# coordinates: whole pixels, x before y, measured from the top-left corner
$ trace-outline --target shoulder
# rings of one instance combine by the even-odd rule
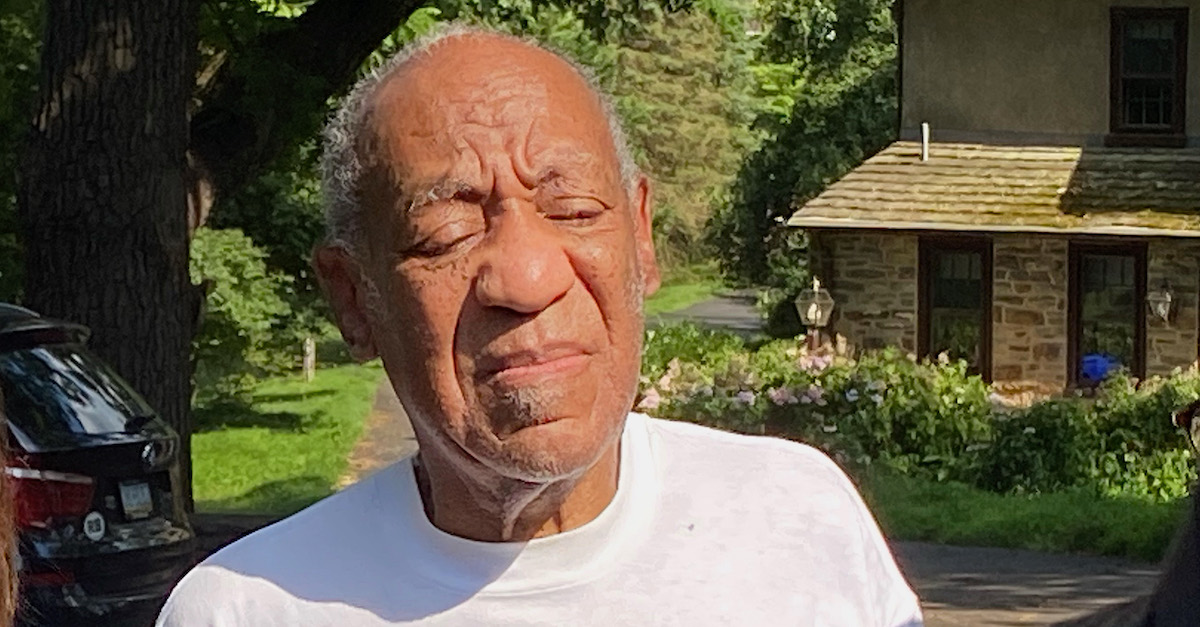
[[[745,542],[751,551],[766,551],[785,560],[785,568],[804,567],[797,577],[819,572],[836,572],[847,588],[861,596],[863,607],[875,608],[881,615],[878,625],[920,624],[916,600],[895,563],[887,543],[849,476],[822,451],[801,443],[770,437],[735,434],[688,423],[646,419],[647,431],[660,467],[668,509],[695,520],[721,521],[722,543]]]
[[[291,516],[257,531],[231,544],[209,557],[203,564],[237,568],[241,571],[279,568],[281,556],[287,561],[312,560],[325,557],[331,548],[338,548],[329,540],[347,537],[349,531],[356,535],[371,531],[373,522],[394,515],[410,482],[405,480],[403,469],[409,460],[405,459]],[[304,551],[288,553],[286,549],[304,547]]]
[[[156,627],[203,627],[219,625],[246,625],[244,606],[247,600],[265,601],[277,593],[268,581],[247,575],[214,564],[202,563],[185,575],[171,593],[156,622]]]
[[[245,617],[257,616],[255,608],[270,608],[273,615],[299,605],[302,598],[322,598],[314,595],[337,593],[340,585],[352,586],[364,567],[363,556],[378,555],[384,520],[397,518],[402,507],[396,503],[397,485],[404,485],[397,466],[392,466],[290,517],[252,533],[213,554],[187,574],[173,590],[163,611],[159,624],[166,627],[219,624],[226,625],[259,624]]]

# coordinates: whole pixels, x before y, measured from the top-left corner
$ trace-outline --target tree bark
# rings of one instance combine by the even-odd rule
[[[47,5],[38,107],[23,161],[19,208],[25,244],[25,304],[45,315],[70,319],[90,326],[93,332],[91,347],[133,385],[182,436],[182,457],[190,503],[191,366],[189,357],[198,300],[188,276],[187,188],[188,104],[194,84],[193,64],[197,45],[197,0],[51,0]]]

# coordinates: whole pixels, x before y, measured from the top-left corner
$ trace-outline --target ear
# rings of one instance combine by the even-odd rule
[[[632,194],[634,226],[638,260],[643,282],[643,294],[647,297],[657,291],[661,283],[661,278],[655,255],[652,227],[652,220],[653,216],[651,186],[647,177],[640,175],[639,180]]]
[[[341,246],[319,246],[314,250],[312,264],[320,286],[332,308],[337,324],[353,358],[361,363],[378,357],[378,352],[371,328],[367,304],[368,295],[362,286],[362,265]]]

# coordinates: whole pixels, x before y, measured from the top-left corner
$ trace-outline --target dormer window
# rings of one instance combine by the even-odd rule
[[[1186,97],[1187,8],[1132,8],[1118,7],[1112,9],[1111,62],[1111,134],[1108,138],[1109,145],[1126,145],[1183,146]]]

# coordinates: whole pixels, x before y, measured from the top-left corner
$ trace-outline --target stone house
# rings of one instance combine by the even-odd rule
[[[831,329],[861,349],[893,345],[926,357],[944,353],[967,360],[973,370],[1003,387],[1049,392],[1090,387],[1121,366],[1139,377],[1166,373],[1197,361],[1200,315],[1200,76],[1187,68],[1200,68],[1200,19],[1200,0],[904,0],[898,8],[901,26],[900,138],[795,211],[788,224],[810,233],[810,266],[837,301]]]

